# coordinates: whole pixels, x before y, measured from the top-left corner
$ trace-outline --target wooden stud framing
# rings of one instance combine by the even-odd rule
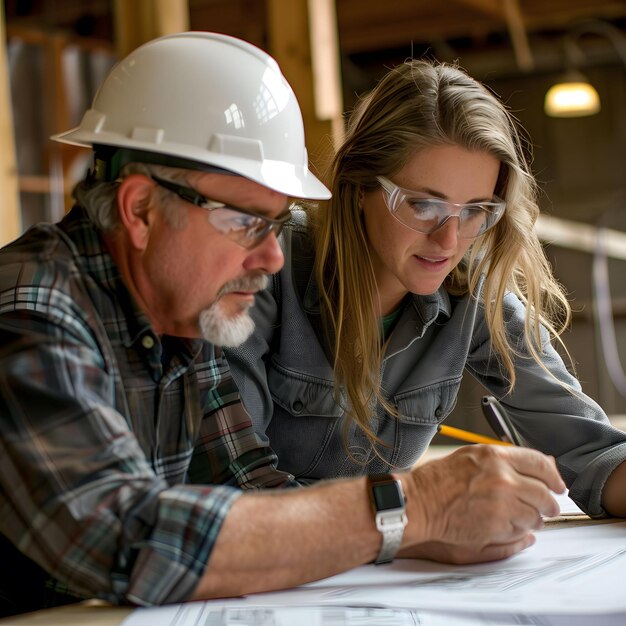
[[[333,149],[333,121],[318,119],[315,109],[314,84],[309,31],[307,0],[267,0],[267,15],[269,51],[279,64],[283,73],[296,93],[303,116],[310,163],[319,175],[323,173]]]
[[[2,194],[0,205],[0,245],[4,245],[18,236],[21,231],[21,215],[18,190],[17,167],[16,160],[9,78],[4,19],[4,11],[0,9],[0,189]]]
[[[120,58],[124,57],[143,43],[160,36],[189,30],[189,11],[188,0],[131,0],[115,0],[114,5],[117,53]]]

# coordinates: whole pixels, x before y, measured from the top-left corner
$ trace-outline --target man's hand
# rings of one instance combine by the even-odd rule
[[[409,522],[400,556],[430,559],[458,563],[469,563],[500,559],[516,553],[534,543],[532,532],[542,527],[542,516],[558,516],[559,506],[549,491],[563,492],[566,487],[558,472],[553,458],[531,449],[483,445],[463,447],[447,457],[419,465],[402,477],[407,499],[407,513]]]
[[[398,558],[418,558],[445,563],[458,564],[475,564],[503,559],[513,555],[529,547],[535,543],[535,537],[530,533],[523,537],[506,544],[492,544],[476,549],[440,542],[425,542],[412,547],[406,551],[402,550],[398,552]]]

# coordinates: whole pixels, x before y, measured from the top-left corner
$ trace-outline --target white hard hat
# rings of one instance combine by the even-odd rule
[[[116,65],[99,88],[91,108],[85,113],[79,126],[51,138],[64,143],[94,147],[105,146],[118,147],[134,153],[145,152],[179,158],[228,170],[275,190],[297,198],[328,199],[331,192],[309,171],[301,111],[294,93],[274,59],[255,46],[234,37],[206,32],[186,32],[156,39],[141,46]]]

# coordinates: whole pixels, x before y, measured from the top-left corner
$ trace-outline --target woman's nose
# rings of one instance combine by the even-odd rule
[[[430,234],[429,237],[437,242],[442,250],[451,250],[457,247],[459,236],[459,216],[448,216],[435,231]]]

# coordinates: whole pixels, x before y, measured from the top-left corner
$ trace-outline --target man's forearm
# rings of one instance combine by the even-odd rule
[[[367,492],[366,479],[331,481],[309,488],[287,492],[259,493],[245,494],[234,503],[222,527],[205,573],[194,594],[194,599],[231,596],[285,588],[326,577],[373,560],[380,546],[381,537],[375,526]]]
[[[324,482],[312,487],[298,490],[244,494],[234,502],[222,525],[205,571],[192,597],[196,599],[231,596],[286,588],[332,575],[374,560],[379,554],[382,538],[375,524],[366,478]],[[557,515],[559,506],[549,492],[566,489],[553,459],[533,450],[514,447],[495,450],[500,446],[470,446],[441,459],[415,467],[411,472],[397,475],[403,485],[408,523],[405,529],[400,552],[401,556],[469,563],[505,558],[532,544],[534,531],[542,525],[542,515]]]

